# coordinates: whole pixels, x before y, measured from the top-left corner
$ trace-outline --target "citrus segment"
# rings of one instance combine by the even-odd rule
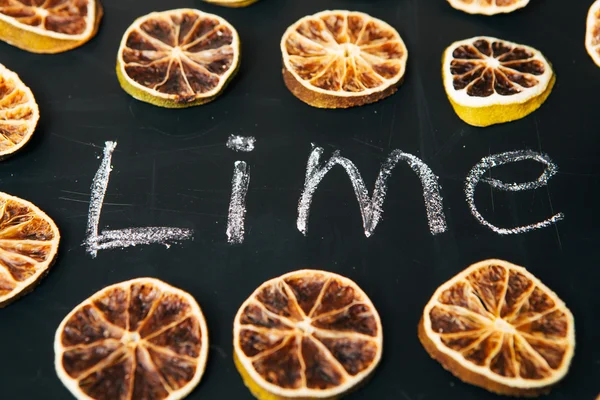
[[[419,338],[430,355],[461,380],[500,394],[522,396],[536,396],[547,391],[567,374],[574,351],[575,344],[573,316],[562,301],[550,290],[524,268],[499,260],[487,260],[471,266],[438,288],[424,310],[419,327]]]
[[[24,146],[30,139],[37,125],[39,118],[39,111],[38,106],[31,91],[20,79],[17,74],[9,70],[0,63],[0,159],[4,158],[16,152]]]
[[[470,14],[475,14],[492,15],[504,13],[509,13],[524,7],[527,6],[530,0],[448,0],[448,1],[452,7]]]
[[[448,97],[459,117],[469,124],[476,126],[484,126],[516,120],[524,117],[539,108],[549,95],[555,82],[555,75],[550,64],[538,50],[525,46],[490,37],[477,37],[456,42],[445,50],[442,67],[444,86]]]
[[[102,16],[102,9],[100,3],[94,0],[0,0],[0,39],[21,49],[36,53],[57,53],[73,49],[82,45],[95,36]]]
[[[110,286],[98,292],[83,302],[67,315],[57,330],[54,345],[56,370],[60,379],[77,399],[181,399],[188,395],[198,384],[204,372],[209,347],[207,328],[201,309],[191,295],[153,278],[140,278]]]
[[[296,97],[313,106],[323,108],[346,108],[375,102],[394,93],[404,77],[408,53],[405,44],[396,30],[385,22],[363,13],[346,11],[324,11],[317,14],[304,17],[288,28],[281,41],[281,49],[283,56],[283,73],[285,82],[288,88]]]
[[[248,6],[257,2],[259,0],[204,0],[205,2],[222,6],[234,8],[244,7]]]
[[[246,384],[258,399],[318,398],[334,398],[353,389],[373,372],[381,357],[382,347],[382,329],[378,313],[369,299],[355,283],[346,278],[324,271],[304,270],[290,273],[264,283],[242,305],[234,321],[234,353],[236,364]]]
[[[596,0],[591,6],[588,13],[586,31],[586,37],[585,41],[586,49],[588,53],[596,64],[596,65],[600,66],[600,0]]]
[[[43,212],[31,203],[4,193],[0,193],[0,309],[32,290],[37,283],[47,274],[57,255],[60,234],[54,222]]]
[[[138,19],[130,26],[124,35],[118,54],[117,75],[124,90],[137,99],[159,106],[171,108],[180,108],[204,104],[216,98],[223,90],[238,68],[240,60],[240,46],[237,32],[228,22],[218,16],[191,9],[180,9],[149,14]]]

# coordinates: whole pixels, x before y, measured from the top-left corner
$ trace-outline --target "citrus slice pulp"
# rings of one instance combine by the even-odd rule
[[[57,255],[60,236],[57,226],[46,214],[30,202],[0,192],[0,309],[31,291],[48,272]]]
[[[240,62],[240,43],[236,29],[221,17],[192,9],[178,9],[169,11],[151,13],[136,20],[124,34],[118,54],[117,75],[122,88],[136,99],[167,108],[180,108],[200,105],[213,100],[222,92],[237,70]]]
[[[585,44],[588,53],[596,64],[596,65],[600,66],[600,0],[596,0],[589,9],[587,20]]]
[[[0,159],[5,158],[15,153],[19,150],[28,142],[36,128],[39,118],[39,109],[32,92],[20,79],[17,74],[9,70],[0,63]]]
[[[347,108],[376,102],[396,92],[404,77],[408,55],[406,47],[399,33],[387,23],[363,13],[337,10],[339,11],[324,11],[301,19],[288,28],[281,40],[281,48],[284,66],[283,73],[285,84],[292,93],[301,100],[310,105],[321,108]]]
[[[259,0],[204,0],[205,2],[222,6],[234,8],[244,7],[248,6],[257,2]]]
[[[37,53],[60,53],[81,46],[96,35],[102,15],[102,8],[99,2],[95,0],[0,0],[0,39],[12,45],[27,51]]]
[[[444,85],[447,95],[458,116],[468,124],[482,127],[516,120],[525,117],[540,107],[551,93],[556,79],[551,65],[539,51],[530,47],[490,37],[476,37],[453,43],[444,53],[442,70]]]
[[[524,268],[501,260],[487,260],[473,265],[439,287],[425,308],[419,327],[419,339],[430,355],[461,380],[500,394],[516,396],[537,396],[546,392],[567,374],[574,352],[575,340],[573,316],[559,297]]]
[[[96,293],[76,307],[64,318],[57,330],[54,343],[56,371],[61,381],[77,399],[111,400],[116,399],[149,399],[172,400],[184,398],[197,386],[204,372],[209,348],[207,327],[202,311],[191,295],[154,278],[140,278],[109,286]]]
[[[448,1],[452,7],[470,14],[474,14],[493,15],[503,13],[509,13],[527,6],[530,0],[448,0]]]
[[[381,358],[383,341],[381,322],[377,311],[365,293],[351,280],[332,273],[314,270],[303,270],[290,273],[263,283],[243,304],[236,315],[234,323],[234,357],[237,367],[250,391],[260,400],[335,398],[350,391],[371,375]]]

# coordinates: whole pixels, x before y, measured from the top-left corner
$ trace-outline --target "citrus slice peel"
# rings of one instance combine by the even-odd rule
[[[204,372],[208,353],[208,332],[202,311],[191,295],[154,278],[139,278],[106,287],[75,307],[63,320],[57,330],[54,343],[55,355],[55,368],[60,379],[77,399],[147,398],[173,400],[184,398],[197,386]]]
[[[49,271],[57,256],[60,237],[59,231],[53,220],[37,207],[28,201],[0,192],[0,308],[4,307],[31,291]]]
[[[425,308],[419,327],[419,339],[430,355],[461,380],[500,394],[516,396],[534,397],[547,392],[567,374],[574,351],[575,345],[574,320],[572,314],[559,297],[524,268],[501,260],[486,260],[473,265],[451,279],[438,288]]]
[[[530,0],[448,0],[451,6],[456,9],[471,14],[493,15],[505,13],[510,13],[527,6]]]
[[[596,65],[600,67],[600,0],[596,0],[590,7],[588,14],[586,28],[586,34],[585,45],[588,53]]]
[[[442,66],[444,87],[451,103],[460,118],[471,125],[483,127],[495,124],[509,122],[525,117],[540,107],[552,91],[556,78],[550,64],[537,49],[491,37],[475,37],[454,43],[444,51]]]
[[[39,109],[32,92],[20,79],[18,75],[1,64],[0,65],[0,160],[5,158],[17,152],[29,141],[35,130],[39,119]]]
[[[399,33],[387,23],[363,13],[339,10],[321,12],[301,19],[289,27],[284,34],[281,41],[281,49],[283,57],[283,76],[287,87],[299,99],[310,105],[321,108],[348,108],[378,101],[396,92],[404,77],[408,55],[408,51]]]
[[[369,299],[355,283],[348,279],[328,272],[312,270],[303,270],[290,273],[263,283],[241,306],[234,323],[234,359],[246,385],[256,397],[262,400],[335,398],[357,388],[372,374],[381,357],[382,349],[382,329],[378,314]]]
[[[203,0],[208,3],[226,7],[235,8],[247,7],[248,6],[253,4],[257,2],[259,0]]]
[[[34,0],[30,1],[22,0],[0,0],[0,39],[14,46],[30,52],[52,54],[71,50],[84,44],[96,35],[103,15],[103,10],[99,1],[93,0],[74,0],[56,1]]]
[[[212,101],[222,92],[238,70],[240,62],[240,46],[239,37],[235,28],[221,17],[192,9],[179,9],[152,13],[137,19],[128,29],[123,37],[117,58],[117,75],[122,88],[136,99],[167,108],[182,108],[200,105]]]

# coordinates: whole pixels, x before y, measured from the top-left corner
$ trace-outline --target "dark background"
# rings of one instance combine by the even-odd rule
[[[105,15],[98,36],[82,48],[59,55],[34,55],[0,43],[0,62],[18,73],[35,94],[42,113],[39,128],[23,152],[0,164],[0,190],[32,201],[51,216],[63,232],[59,258],[51,273],[33,293],[0,311],[0,379],[2,399],[70,399],[54,371],[52,345],[56,326],[72,308],[104,286],[139,276],[155,276],[192,293],[203,307],[210,330],[211,346],[207,372],[190,399],[250,399],[232,361],[232,320],[240,304],[262,281],[298,268],[314,267],[341,273],[355,280],[369,294],[381,314],[385,339],[384,359],[370,383],[350,399],[492,399],[497,396],[460,382],[428,356],[417,339],[416,328],[423,308],[436,287],[472,263],[495,256],[525,266],[565,300],[576,318],[577,347],[571,371],[547,399],[593,399],[600,390],[598,223],[597,189],[600,182],[598,126],[600,71],[586,54],[584,43],[586,14],[592,0],[538,1],[511,15],[491,17],[471,16],[455,10],[442,0],[264,0],[246,9],[225,9],[190,0],[104,0]],[[328,8],[359,10],[383,19],[398,29],[410,50],[406,81],[397,94],[376,104],[350,110],[319,110],[303,104],[289,93],[282,82],[279,42],[285,28],[299,18]],[[149,12],[180,7],[194,7],[223,16],[238,29],[243,44],[242,71],[220,99],[208,105],[186,110],[163,110],[134,100],[120,89],[113,69],[121,35],[134,19]],[[484,129],[470,127],[457,118],[445,97],[440,74],[441,53],[451,42],[478,35],[490,35],[540,48],[555,67],[559,81],[544,107],[520,121]],[[420,183],[410,168],[400,163],[391,180],[383,220],[370,240],[364,236],[357,204],[346,174],[338,167],[327,176],[316,194],[307,238],[298,233],[295,222],[311,142],[326,148],[327,155],[338,148],[359,167],[368,187],[372,188],[382,160],[395,148],[420,156],[440,177],[449,231],[434,238],[428,230]],[[522,193],[502,193],[480,184],[476,201],[484,217],[501,226],[511,227],[540,221],[560,211],[567,217],[555,226],[526,234],[502,237],[480,225],[469,213],[463,191],[466,174],[483,156],[516,149],[531,149],[547,153],[561,169],[546,188]],[[103,145],[106,140],[118,141],[100,229],[163,225],[195,229],[194,239],[168,249],[158,245],[100,252],[94,260],[83,249],[91,181],[98,168]],[[233,161],[246,160],[252,169],[245,244],[228,246],[225,233]],[[533,181],[543,169],[534,162],[492,170],[493,176],[510,181]],[[230,133],[256,136],[258,146],[252,154],[235,153],[224,146]]]

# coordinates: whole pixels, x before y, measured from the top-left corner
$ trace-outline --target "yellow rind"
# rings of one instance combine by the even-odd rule
[[[259,0],[243,0],[232,2],[224,2],[217,0],[204,0],[205,2],[225,7],[234,8],[239,8],[246,7],[253,4],[257,2]]]
[[[26,30],[21,29],[5,21],[0,20],[0,40],[20,49],[33,53],[42,54],[54,54],[68,51],[81,46],[93,38],[97,34],[103,14],[103,9],[100,2],[96,2],[97,6],[96,11],[96,19],[94,28],[88,37],[82,40],[57,39]]]
[[[213,101],[221,95],[238,73],[241,63],[241,46],[237,49],[240,52],[237,65],[219,92],[212,96],[204,98],[199,98],[191,102],[178,102],[174,100],[161,98],[154,96],[143,90],[136,87],[129,82],[129,78],[125,77],[122,72],[122,64],[118,57],[117,59],[116,72],[118,80],[122,89],[134,98],[140,101],[160,107],[172,109],[183,109],[206,104]]]
[[[259,400],[312,400],[316,398],[296,397],[291,398],[279,396],[270,392],[263,388],[252,379],[240,361],[236,353],[234,351],[234,362],[237,369],[241,376],[246,387],[249,389],[253,396]],[[341,397],[329,397],[327,398],[318,398],[321,400],[335,400]]]
[[[525,117],[539,108],[546,100],[552,91],[556,80],[556,76],[554,73],[545,91],[539,95],[523,103],[519,103],[503,105],[493,105],[485,107],[468,107],[460,105],[453,101],[448,94],[448,98],[459,118],[470,125],[478,127],[485,127],[497,124],[505,123],[517,120]]]

